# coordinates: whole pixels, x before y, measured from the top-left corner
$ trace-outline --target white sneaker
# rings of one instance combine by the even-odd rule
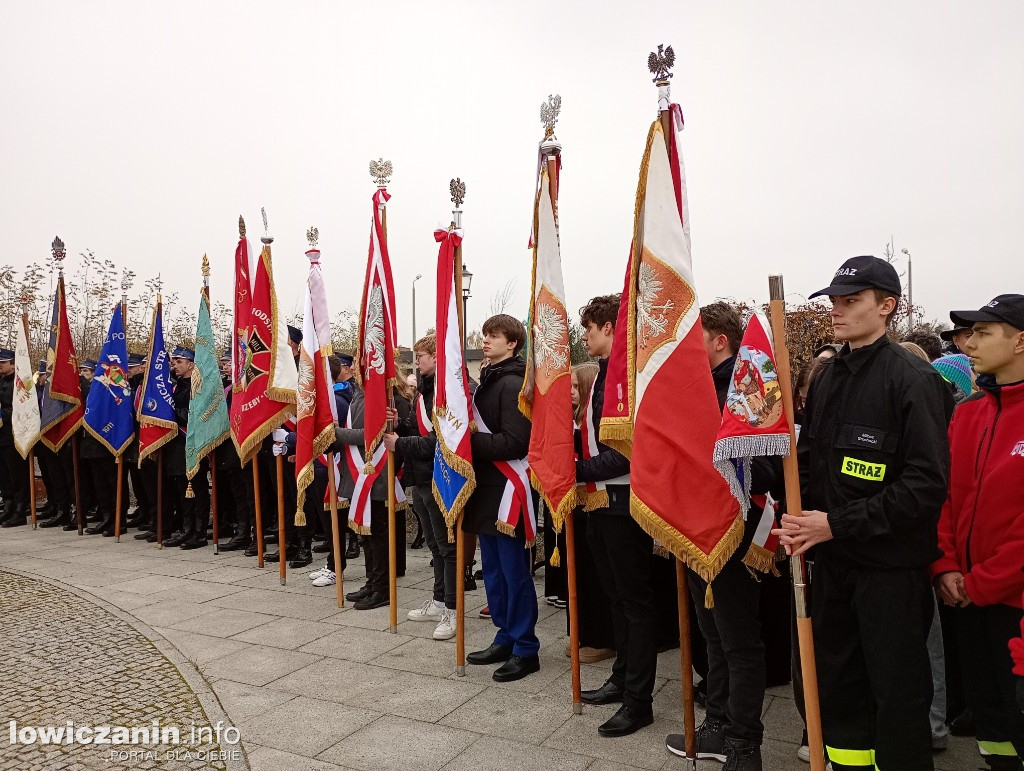
[[[802,761],[806,763],[810,763],[810,753],[808,745],[803,745],[798,748],[797,754],[797,758]]]
[[[317,587],[324,587],[336,585],[336,577],[334,572],[328,569],[324,568],[323,572],[313,581],[312,586]]]
[[[439,604],[431,598],[425,601],[421,607],[410,611],[407,615],[408,620],[420,622],[425,621],[437,621],[441,619],[444,606],[443,602]]]
[[[446,640],[450,639],[456,635],[456,613],[454,609],[444,608],[441,612],[441,619],[439,623],[432,634],[433,639],[438,640]]]
[[[328,565],[325,564],[323,567],[316,569],[312,571],[307,574],[310,580],[314,581],[322,575],[323,575],[325,571],[328,571]]]

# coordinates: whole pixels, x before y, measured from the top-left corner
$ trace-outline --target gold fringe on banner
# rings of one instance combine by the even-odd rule
[[[294,523],[296,527],[301,527],[306,526],[307,520],[303,509],[299,508],[296,512]]]
[[[776,555],[774,551],[767,550],[760,546],[752,543],[742,560],[743,564],[752,569],[761,573],[771,573],[776,576],[781,576],[775,564],[775,559]]]
[[[705,594],[705,609],[714,609],[714,600],[713,596],[712,587],[709,582]]]
[[[561,567],[561,559],[559,550],[556,544],[549,559],[549,565],[552,567]]]

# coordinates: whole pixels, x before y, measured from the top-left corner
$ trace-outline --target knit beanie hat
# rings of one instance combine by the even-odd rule
[[[965,394],[970,395],[973,389],[970,362],[966,355],[958,353],[944,356],[932,362],[936,370],[948,381],[957,385]]]

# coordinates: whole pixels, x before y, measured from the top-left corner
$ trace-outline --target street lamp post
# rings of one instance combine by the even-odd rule
[[[471,283],[473,275],[463,262],[462,269],[462,288],[463,310],[463,350],[466,351],[466,340],[468,325],[467,306],[468,300],[471,296]]]
[[[416,332],[416,283],[422,276],[421,274],[417,274],[413,280],[412,285],[412,345],[414,345],[417,339]]]
[[[908,249],[904,248],[901,251],[908,257],[908,331],[913,330],[914,326],[914,315],[912,275],[912,259],[911,254]]]

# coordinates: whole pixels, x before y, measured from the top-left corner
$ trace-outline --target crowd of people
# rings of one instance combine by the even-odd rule
[[[902,292],[898,275],[886,260],[859,256],[844,263],[819,295],[831,301],[834,333],[799,370],[794,387],[802,511],[787,511],[782,458],[753,458],[750,506],[741,543],[713,581],[714,604],[706,603],[707,583],[689,573],[696,697],[707,713],[697,733],[697,757],[723,762],[727,771],[760,771],[765,687],[792,681],[798,708],[804,713],[803,688],[785,557],[802,554],[807,559],[824,743],[833,770],[869,768],[902,771],[933,769],[932,754],[945,748],[949,733],[976,735],[981,756],[992,769],[1024,769],[1024,611],[1024,295],[1002,294],[978,310],[952,312],[949,332],[896,335],[891,322]],[[572,368],[577,483],[584,492],[573,516],[580,661],[614,660],[604,685],[581,693],[584,703],[622,705],[597,731],[604,737],[626,736],[652,723],[657,654],[679,644],[674,565],[630,514],[630,459],[599,441],[605,382],[619,314],[619,295],[594,297],[579,313],[590,361]],[[527,546],[526,517],[510,528],[501,518],[529,448],[531,425],[517,405],[526,371],[522,350],[528,334],[519,319],[500,313],[482,325],[484,366],[472,390],[478,425],[471,438],[476,486],[464,514],[466,590],[475,588],[473,565],[477,553],[495,636],[490,647],[466,655],[470,665],[493,667],[496,682],[518,680],[540,670],[535,560]],[[431,490],[436,440],[432,421],[437,340],[430,334],[414,342],[416,385],[398,380],[385,446],[397,454],[422,543],[430,550],[433,590],[407,619],[434,624],[435,641],[456,635],[456,544]],[[171,353],[179,434],[163,448],[163,481],[156,462],[124,456],[131,490],[122,493],[123,521],[136,538],[188,550],[208,546],[211,487],[185,477],[185,440],[194,352],[182,344]],[[365,556],[365,583],[347,596],[357,611],[388,605],[388,538],[397,541],[397,574],[405,572],[406,518],[400,512],[393,534],[387,528],[387,481],[380,475],[371,488],[372,527],[359,537],[347,530],[339,553],[333,553],[332,520],[323,505],[328,469],[317,462],[301,526],[288,515],[285,532],[277,532],[276,517],[263,515],[265,543],[283,542],[293,570],[309,566],[319,551],[326,561],[308,574],[315,587],[332,587],[350,559]],[[113,455],[85,433],[55,453],[39,444],[36,455],[47,493],[38,525],[76,530],[76,495],[92,535],[113,536],[118,475]],[[261,489],[229,443],[205,461],[216,464],[220,549],[256,557],[256,500],[265,512],[277,512],[276,456],[294,460],[294,433],[284,426],[269,436],[253,462],[261,465]],[[13,353],[0,349],[0,488],[4,529],[27,524],[29,468],[13,447],[10,427]],[[730,303],[716,302],[700,308],[709,370],[723,407],[743,337],[744,318]],[[363,399],[349,355],[329,359],[338,416],[348,417],[336,431],[335,452],[363,451]],[[777,563],[762,573],[744,561],[767,501],[780,501]],[[566,570],[551,556],[567,545],[545,516],[543,602],[567,608]],[[132,356],[128,375],[137,394],[147,362]],[[286,511],[296,509],[294,473],[284,474]],[[356,478],[344,462],[339,497],[352,496]],[[665,746],[676,755],[686,755],[684,736],[669,735]],[[85,360],[80,371],[85,394],[96,362]],[[225,394],[230,398],[230,361],[224,361]],[[805,730],[798,756],[811,759]],[[289,328],[296,355],[302,332]],[[164,494],[158,534],[157,490]],[[79,489],[73,487],[76,446]]]

